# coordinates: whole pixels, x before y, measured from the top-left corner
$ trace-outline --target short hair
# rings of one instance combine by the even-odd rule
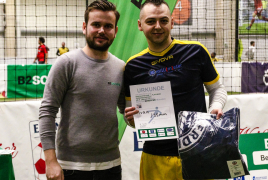
[[[214,54],[216,57],[216,53],[214,52],[212,52],[211,55]]]
[[[44,37],[39,37],[39,41],[42,43],[45,43],[45,41]]]
[[[252,44],[255,43],[255,41],[251,41],[250,44],[250,45],[254,45]]]
[[[87,8],[84,15],[85,23],[87,24],[89,19],[89,15],[90,11],[94,10],[95,9],[103,11],[113,11],[116,17],[116,21],[115,26],[117,26],[117,23],[120,17],[120,15],[118,11],[116,10],[116,6],[112,3],[108,1],[104,0],[97,0],[93,2],[92,2]]]
[[[152,4],[156,6],[160,6],[162,4],[168,5],[166,6],[170,9],[168,4],[166,4],[168,3],[163,0],[147,0],[141,5],[140,10],[141,11],[146,4]]]

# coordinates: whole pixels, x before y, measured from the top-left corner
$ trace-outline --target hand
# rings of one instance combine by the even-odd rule
[[[135,107],[127,107],[129,108],[125,108],[125,112],[124,115],[127,121],[128,121],[131,126],[135,127],[135,124],[133,115],[134,115],[140,112],[138,111],[140,110],[136,110]]]
[[[216,116],[217,114],[216,119],[220,119],[221,118],[223,114],[222,109],[214,109],[209,113],[212,114],[216,114]]]
[[[53,162],[46,163],[46,172],[47,180],[64,180],[64,176],[63,171],[61,167],[57,161],[53,161]]]

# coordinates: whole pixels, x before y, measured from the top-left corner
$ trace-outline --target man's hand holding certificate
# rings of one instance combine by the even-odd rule
[[[178,138],[176,122],[174,111],[170,82],[161,82],[159,83],[154,83],[138,85],[130,86],[131,98],[132,106],[136,107],[139,111],[139,113],[134,115],[135,126],[137,131],[138,139],[143,140],[152,140],[167,139],[171,139]]]

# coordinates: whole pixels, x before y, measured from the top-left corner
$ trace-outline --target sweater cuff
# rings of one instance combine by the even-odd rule
[[[55,140],[54,138],[54,142],[50,141],[47,140],[47,138],[42,140],[41,139],[42,147],[44,151],[50,149],[56,149],[55,146]]]

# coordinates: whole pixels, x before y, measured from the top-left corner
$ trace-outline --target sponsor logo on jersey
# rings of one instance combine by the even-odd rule
[[[151,62],[152,65],[157,65],[155,64],[161,63],[167,61],[171,59],[173,59],[173,55],[169,55],[171,56],[161,58],[157,60]]]
[[[152,70],[149,70],[148,74],[151,76],[155,76],[156,72],[154,69],[150,69]]]
[[[175,71],[179,71],[181,68],[181,64],[173,66],[172,66],[159,69],[160,70],[155,70],[153,69],[149,70],[148,74],[151,76],[153,76],[165,73],[171,73]]]

